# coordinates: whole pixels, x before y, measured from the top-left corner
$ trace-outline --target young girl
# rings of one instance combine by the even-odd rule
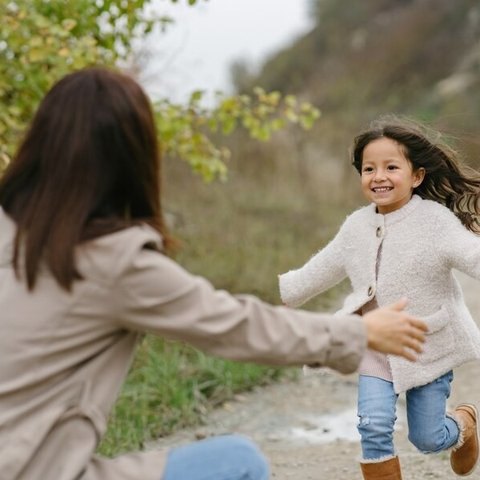
[[[409,439],[422,453],[438,452],[452,448],[451,465],[457,475],[469,475],[475,468],[478,457],[477,411],[474,405],[459,405],[452,414],[446,414],[446,402],[450,394],[453,368],[468,361],[480,358],[480,333],[465,305],[460,288],[452,272],[453,267],[480,280],[480,239],[477,235],[480,193],[480,176],[473,171],[459,166],[454,152],[446,146],[431,140],[420,126],[391,117],[376,122],[366,131],[355,138],[352,153],[353,164],[360,174],[362,192],[371,204],[356,211],[348,217],[333,240],[299,269],[279,276],[281,298],[288,306],[297,306],[348,277],[353,289],[339,313],[365,313],[398,297],[407,297],[409,311],[425,321],[430,329],[424,349],[417,363],[371,351],[365,356],[359,369],[358,411],[362,450],[361,470],[365,479],[401,480],[400,466],[393,443],[396,402],[399,393],[406,392]]]

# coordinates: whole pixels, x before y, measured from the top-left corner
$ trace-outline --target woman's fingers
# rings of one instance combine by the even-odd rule
[[[424,343],[426,338],[425,335],[426,331],[428,330],[426,325],[424,322],[418,321],[413,322],[410,318],[407,327],[407,331],[406,333],[409,338],[416,341],[418,343]]]
[[[416,361],[416,355],[407,349],[402,349],[398,354],[398,355],[403,357],[408,360],[413,362]]]
[[[425,333],[428,329],[427,325],[422,321],[412,317],[406,317],[399,320],[404,322],[405,333],[398,338],[399,342],[399,350],[395,353],[411,361],[416,361],[416,354],[422,353],[423,349],[423,344],[425,341]]]
[[[411,349],[417,352],[417,353],[421,353],[423,351],[422,344],[422,343],[415,338],[411,337],[412,336],[407,336],[403,342],[403,346]]]
[[[384,353],[388,353],[398,355],[413,361],[416,353],[421,353],[422,349],[422,345],[425,340],[425,333],[428,329],[426,324],[420,320],[407,314],[402,311],[406,304],[406,300],[402,299],[397,302],[387,307],[377,309],[365,315],[364,319],[367,329],[368,346],[372,349]]]
[[[408,317],[408,319],[412,327],[419,330],[423,332],[427,332],[428,331],[428,327],[425,322],[413,317]]]
[[[405,339],[403,343],[404,347],[407,347],[417,353],[421,353],[423,350],[422,346],[426,339],[425,334],[428,330],[427,326],[424,322],[412,317],[408,317],[408,328]],[[415,355],[411,352],[404,349],[404,353],[403,351],[401,355],[410,360],[415,360]]]

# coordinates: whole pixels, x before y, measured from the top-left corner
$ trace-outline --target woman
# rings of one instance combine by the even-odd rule
[[[356,316],[335,317],[270,306],[251,296],[233,296],[223,291],[215,291],[207,280],[191,275],[164,255],[171,243],[163,221],[160,199],[160,161],[151,107],[140,86],[127,76],[106,69],[92,68],[73,73],[60,80],[44,98],[16,155],[0,182],[0,401],[1,479],[104,480],[112,479],[193,480],[203,473],[219,479],[268,478],[267,464],[249,440],[234,436],[220,437],[166,452],[149,451],[123,455],[113,460],[97,457],[94,452],[105,430],[106,419],[124,381],[139,337],[146,332],[188,342],[207,352],[227,358],[282,365],[317,363],[348,373],[356,369],[367,345],[371,348],[413,359],[424,339],[425,324],[401,312],[405,302],[368,314],[361,320]]]

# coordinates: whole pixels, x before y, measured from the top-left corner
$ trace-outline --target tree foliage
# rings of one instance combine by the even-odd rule
[[[310,129],[319,115],[319,111],[307,102],[299,102],[296,97],[289,95],[283,96],[278,92],[265,92],[261,87],[255,87],[252,95],[225,96],[218,94],[215,108],[209,109],[203,107],[201,102],[204,92],[198,91],[192,93],[187,107],[172,104],[165,100],[156,104],[157,123],[166,153],[187,160],[194,171],[201,174],[206,181],[218,178],[224,179],[227,171],[225,163],[231,153],[227,148],[216,145],[207,133],[228,135],[240,127],[248,131],[252,138],[262,141],[268,141],[273,133],[286,127],[288,123],[296,124],[305,129]]]
[[[70,71],[93,65],[116,66],[119,62],[127,64],[132,62],[134,42],[152,31],[155,26],[164,26],[172,20],[159,14],[145,13],[152,0],[9,0],[0,4],[0,17],[3,23],[0,36],[0,169],[7,164],[28,122],[42,97],[54,82]],[[226,174],[225,160],[229,154],[228,150],[215,144],[210,137],[215,133],[230,134],[236,127],[244,127],[255,139],[268,140],[273,132],[293,122],[308,129],[320,113],[315,108],[292,97],[282,98],[277,92],[267,93],[258,88],[250,95],[225,97],[219,94],[217,105],[212,110],[202,107],[203,92],[193,92],[187,105],[177,105],[163,99],[154,105],[164,152],[185,160],[207,180]],[[192,6],[198,0],[186,0]]]

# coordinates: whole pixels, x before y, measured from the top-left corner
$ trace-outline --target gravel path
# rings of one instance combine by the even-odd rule
[[[356,431],[356,375],[344,376],[329,374],[304,376],[299,381],[277,384],[240,396],[212,413],[203,427],[181,431],[170,437],[161,440],[158,445],[177,445],[214,434],[237,432],[248,435],[260,445],[271,465],[272,479],[289,480],[361,479],[357,460],[360,454],[359,437]],[[404,480],[459,479],[450,470],[448,453],[444,452],[437,455],[421,455],[407,440],[404,396],[400,396],[398,407],[398,416],[396,436],[396,445],[402,464]],[[480,361],[457,368],[449,406],[461,402],[472,402],[480,405]],[[480,321],[480,285],[468,277],[458,275],[468,304],[476,319]],[[469,478],[480,479],[480,468]]]

